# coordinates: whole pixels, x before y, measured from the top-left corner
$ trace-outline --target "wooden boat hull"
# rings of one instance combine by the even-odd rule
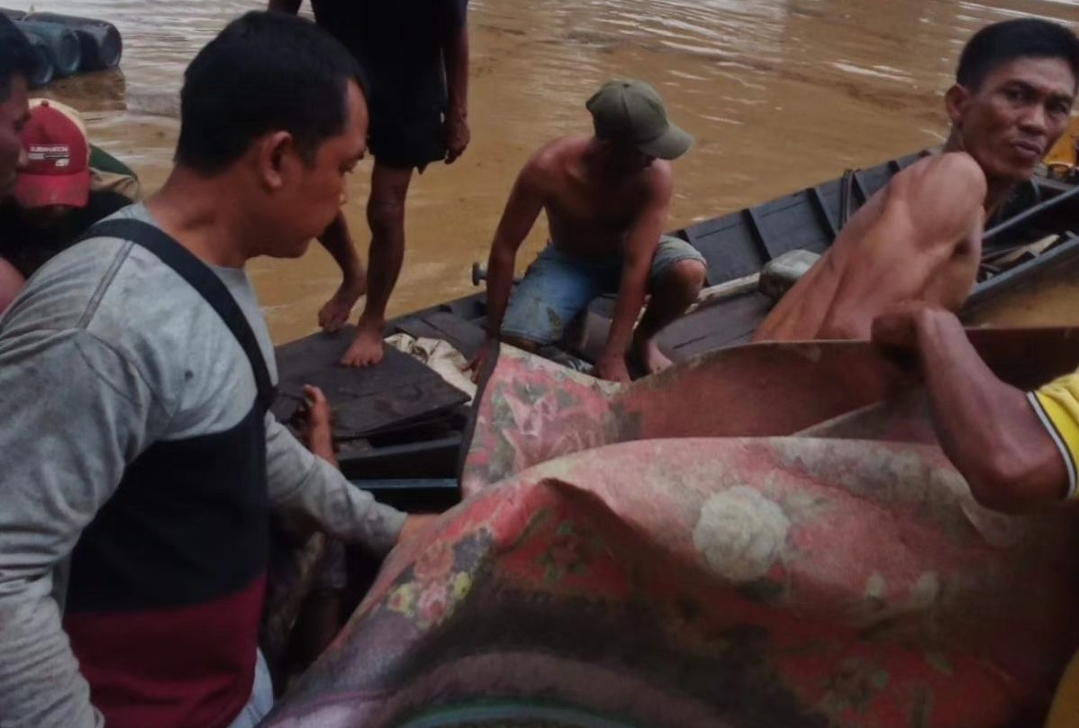
[[[967,322],[1018,325],[1068,325],[1076,322],[1071,313],[1079,264],[1079,239],[1074,234],[1074,220],[1079,219],[1079,187],[1042,178],[1035,187],[1024,188],[1013,202],[1006,218],[993,225],[984,238],[987,251],[1001,251],[1056,233],[1062,241],[1047,252],[1021,260],[1010,270],[995,272],[986,267],[964,314]],[[754,207],[675,231],[702,251],[708,262],[708,284],[721,285],[755,272],[767,261],[797,247],[820,253],[830,245],[843,222],[844,209],[857,207],[897,173],[927,152],[894,160]],[[352,417],[347,431],[339,431],[342,469],[391,502],[413,509],[428,501],[441,509],[453,500],[451,480],[456,477],[456,457],[467,418],[467,409],[442,410],[433,419],[420,416],[418,425],[399,417],[397,429],[383,420],[380,433],[370,438]],[[660,344],[676,362],[745,343],[772,306],[769,298],[751,289],[715,305],[704,307],[674,322],[660,336]],[[387,334],[400,333],[445,339],[470,358],[484,337],[485,299],[481,293],[410,314],[389,323]],[[611,298],[594,300],[573,338],[546,353],[557,359],[571,355],[589,360],[604,339],[612,308]],[[301,370],[336,368],[336,359],[324,353],[292,358],[298,362],[281,367],[283,378]],[[384,375],[367,370],[350,372],[341,384],[355,390],[370,390],[370,380]],[[290,347],[312,347],[326,352],[333,348],[325,335],[315,335]],[[416,391],[435,391],[431,382],[420,383]],[[284,418],[295,402],[285,402],[280,407]],[[408,386],[412,380],[395,379],[395,386]],[[401,487],[394,479],[409,480],[408,487]]]

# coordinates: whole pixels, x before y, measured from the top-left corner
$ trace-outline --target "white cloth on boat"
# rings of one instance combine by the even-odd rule
[[[468,363],[464,355],[445,340],[423,337],[417,338],[401,332],[385,339],[386,344],[424,363],[437,373],[448,383],[468,395],[470,399],[475,397],[477,386],[464,370]]]

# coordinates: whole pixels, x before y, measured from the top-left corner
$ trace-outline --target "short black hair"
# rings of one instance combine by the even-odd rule
[[[26,36],[20,31],[12,20],[0,12],[0,103],[7,101],[11,93],[11,80],[14,75],[19,74],[24,76],[28,80],[33,76],[37,66],[38,60],[33,48]]]
[[[971,90],[976,90],[996,67],[1013,60],[1023,58],[1058,58],[1067,62],[1079,87],[1079,38],[1068,28],[1060,24],[1036,18],[1022,18],[988,25],[977,32],[968,42],[961,53],[955,81]]]
[[[274,130],[292,133],[300,152],[309,162],[323,141],[342,133],[347,122],[347,84],[353,80],[363,89],[362,73],[356,60],[340,42],[308,20],[277,12],[252,11],[233,21],[198,53],[185,72],[181,98],[181,126],[175,161],[206,175],[218,173],[240,158],[255,139]]]

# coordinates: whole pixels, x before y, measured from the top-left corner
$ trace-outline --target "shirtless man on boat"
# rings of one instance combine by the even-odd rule
[[[973,287],[981,256],[981,241],[986,218],[1008,198],[1017,184],[1031,179],[1037,165],[1066,129],[1079,81],[1079,39],[1065,26],[1029,17],[987,26],[973,36],[961,54],[955,83],[944,96],[952,128],[942,154],[925,159],[900,172],[853,217],[821,260],[785,295],[755,333],[754,340],[868,339],[873,318],[898,304],[910,301],[922,301],[958,312]]]
[[[616,291],[618,296],[605,350],[596,363],[596,375],[608,380],[629,381],[626,356],[629,349],[646,371],[656,371],[670,364],[652,338],[694,301],[705,279],[704,257],[685,241],[663,235],[673,186],[670,163],[690,149],[692,137],[669,122],[663,102],[652,87],[640,81],[622,80],[605,83],[586,104],[593,117],[595,135],[562,137],[545,145],[532,156],[516,179],[492,244],[488,269],[488,339],[473,366],[477,371],[493,342],[499,339],[530,350],[559,341],[571,320],[583,311],[594,297]],[[516,252],[543,209],[547,214],[551,239],[511,295]],[[650,303],[634,333],[634,324],[648,294]]]

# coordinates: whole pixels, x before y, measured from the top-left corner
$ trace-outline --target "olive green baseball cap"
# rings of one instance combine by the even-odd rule
[[[665,105],[653,87],[643,81],[627,79],[607,81],[588,101],[586,107],[593,116],[595,134],[599,138],[622,143],[630,143],[644,154],[664,160],[674,160],[686,153],[695,141],[690,134],[670,122]]]

